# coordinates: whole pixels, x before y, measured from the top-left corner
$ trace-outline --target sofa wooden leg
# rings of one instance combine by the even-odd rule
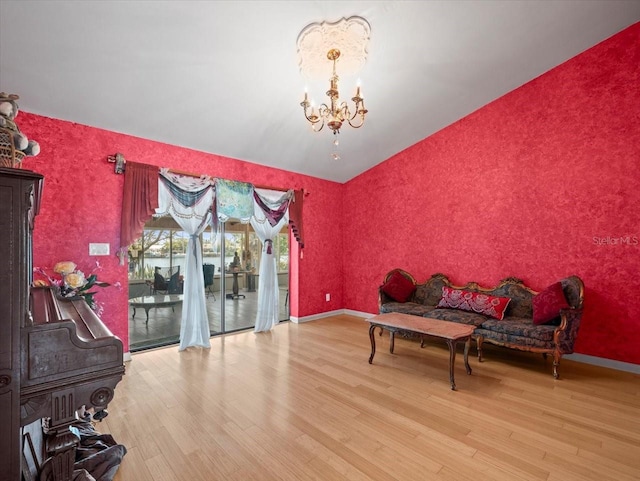
[[[482,349],[483,337],[481,336],[476,336],[476,342],[478,358],[479,362],[482,362]]]
[[[555,379],[558,379],[559,377],[558,369],[561,357],[561,353],[557,351],[554,352],[553,369],[553,375]]]

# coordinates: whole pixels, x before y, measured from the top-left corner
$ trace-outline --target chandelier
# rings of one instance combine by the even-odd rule
[[[364,124],[365,116],[368,111],[365,107],[363,98],[361,94],[360,86],[357,87],[355,96],[351,99],[355,105],[353,111],[351,111],[346,101],[340,102],[339,95],[338,84],[339,78],[336,72],[336,62],[340,56],[340,50],[336,48],[331,48],[327,54],[327,58],[333,62],[333,72],[330,80],[330,87],[326,94],[329,98],[329,103],[322,103],[317,110],[315,108],[308,99],[308,94],[305,92],[304,100],[299,104],[303,107],[305,117],[311,124],[313,130],[319,132],[324,127],[325,123],[334,135],[338,134],[345,120],[352,128],[359,128]]]

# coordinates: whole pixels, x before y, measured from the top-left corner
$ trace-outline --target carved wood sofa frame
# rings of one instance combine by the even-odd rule
[[[379,287],[378,294],[379,313],[400,312],[416,315],[476,325],[474,333],[479,361],[483,360],[482,346],[484,342],[522,351],[541,353],[545,359],[549,355],[553,356],[553,377],[559,378],[558,368],[562,355],[572,353],[581,321],[584,298],[584,284],[578,276],[570,276],[560,281],[570,308],[561,310],[559,318],[554,325],[535,326],[532,322],[532,299],[539,293],[525,285],[523,281],[512,276],[501,280],[497,286],[488,288],[482,287],[474,281],[460,286],[452,284],[445,274],[437,273],[420,285],[410,273],[401,269],[394,269],[385,276],[383,286],[396,271],[415,284],[416,289],[406,303],[399,303],[390,298]],[[445,308],[436,308],[442,294],[442,286],[465,290],[469,290],[496,296],[511,298],[504,320],[496,320],[480,314]],[[500,323],[519,322],[523,329],[518,335],[506,335],[500,328],[505,326]],[[543,342],[534,338],[542,329],[551,340]]]

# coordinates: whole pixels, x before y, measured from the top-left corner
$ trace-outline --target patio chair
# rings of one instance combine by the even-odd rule
[[[153,287],[153,294],[164,293],[166,294],[168,290],[168,283],[164,276],[161,273],[161,267],[155,267]]]
[[[217,300],[213,291],[214,277],[215,269],[215,265],[211,264],[203,264],[204,285],[206,290],[206,297],[208,298],[210,293],[213,297],[214,301]]]
[[[182,283],[180,279],[180,266],[178,266],[176,272],[172,274],[168,282],[167,287],[168,294],[180,294],[183,292]]]

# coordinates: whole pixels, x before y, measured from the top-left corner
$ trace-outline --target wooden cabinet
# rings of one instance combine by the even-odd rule
[[[2,262],[0,269],[0,481],[20,481],[21,471],[20,401],[21,358],[20,353],[21,328],[29,325],[28,300],[31,277],[32,259],[31,236],[35,217],[39,209],[39,202],[43,179],[41,175],[25,170],[0,168],[0,258]]]

